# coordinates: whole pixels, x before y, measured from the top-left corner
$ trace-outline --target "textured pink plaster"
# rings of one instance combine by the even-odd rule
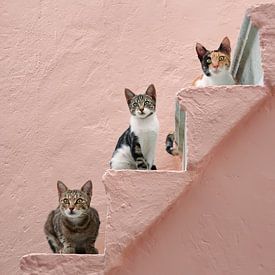
[[[217,42],[225,35],[229,36],[234,47],[245,9],[258,1],[248,0],[210,2],[197,0],[145,1],[87,1],[44,1],[34,0],[26,1],[5,0],[1,2],[1,49],[0,53],[1,113],[0,171],[1,183],[0,201],[1,205],[0,260],[1,271],[5,274],[19,274],[19,258],[25,254],[36,252],[46,253],[50,251],[46,242],[42,228],[48,212],[57,205],[56,180],[61,179],[71,188],[80,187],[88,178],[94,181],[94,195],[92,203],[99,211],[102,222],[99,237],[96,245],[103,254],[104,248],[106,201],[105,191],[101,179],[106,169],[117,138],[128,124],[128,112],[123,93],[125,87],[141,92],[150,83],[156,84],[158,96],[158,115],[161,125],[156,163],[159,168],[175,170],[179,167],[178,161],[164,152],[164,142],[167,131],[174,128],[174,94],[181,88],[188,85],[201,71],[194,50],[194,44],[197,40],[211,48],[217,48]],[[270,53],[271,46],[266,38],[261,42],[267,45]],[[74,255],[69,260],[74,261]],[[24,257],[23,263],[28,263]]]
[[[217,274],[228,275],[275,275],[275,240],[274,236],[275,228],[275,171],[274,167],[275,159],[274,149],[275,145],[275,100],[273,96],[257,111],[241,122],[240,126],[230,133],[219,147],[198,181],[191,184],[189,191],[182,196],[166,216],[140,239],[135,244],[124,259],[124,265],[119,269],[107,274],[118,275],[139,275],[143,274],[162,275],[172,274],[177,275],[187,274],[194,275],[198,274],[209,275]]]
[[[273,53],[274,51],[274,41],[273,37],[275,36],[275,27],[274,29],[275,21],[275,7],[274,3],[271,3],[263,5],[259,5],[249,9],[247,14],[250,18],[252,23],[259,29],[260,33],[260,44],[262,49],[261,53],[263,70],[264,70],[264,79],[266,87],[274,88],[275,84],[275,70],[274,72],[275,57]]]
[[[123,264],[123,256],[133,244],[152,224],[157,223],[166,212],[185,191],[192,180],[189,173],[160,171],[153,172],[133,171],[119,171],[109,170],[104,177],[104,181],[108,198],[108,209],[106,233],[106,271],[114,270]]]
[[[187,150],[186,154],[187,160],[187,169],[192,169],[203,164],[211,154],[213,150],[234,127],[239,124],[242,119],[249,113],[255,111],[255,109],[266,97],[270,96],[270,92],[266,88],[258,86],[216,86],[218,87],[196,88],[184,88],[177,96],[178,100],[182,110],[186,112],[186,136]]]
[[[50,254],[31,254],[26,256],[21,259],[21,269],[23,274],[42,275],[40,274],[54,275],[58,275],[64,274],[68,275],[72,274],[95,275],[104,275],[104,267],[105,261],[103,255],[72,255]]]

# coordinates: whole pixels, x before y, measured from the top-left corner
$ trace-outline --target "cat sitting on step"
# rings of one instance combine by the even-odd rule
[[[97,210],[91,207],[90,206],[92,191],[92,181],[87,181],[80,190],[71,190],[66,187],[64,183],[58,180],[57,186],[59,197],[59,205],[56,210],[51,211],[44,226],[44,231],[50,247],[54,253],[75,254],[98,254],[98,251],[95,247],[95,242],[97,237],[100,224],[99,216]]]
[[[159,129],[159,124],[156,113],[156,91],[154,86],[152,83],[147,89],[145,93],[136,95],[128,89],[125,89],[125,95],[131,115],[129,128],[120,136],[111,159],[110,164],[111,169],[121,170],[122,169],[131,169],[156,170],[156,167],[154,163],[157,138]]]

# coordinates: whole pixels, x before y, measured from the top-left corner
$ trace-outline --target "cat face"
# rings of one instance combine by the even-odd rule
[[[59,207],[62,214],[64,216],[72,220],[80,218],[86,215],[87,211],[89,210],[92,193],[92,182],[88,181],[82,186],[81,190],[69,190],[65,185],[65,184],[58,180],[57,185],[59,196]]]
[[[210,51],[208,50],[203,46],[199,43],[196,44],[196,49],[202,68],[203,71],[206,76],[213,76],[218,75],[224,72],[229,70],[230,66],[230,55],[231,51],[229,38],[225,37],[219,47],[218,50]]]
[[[131,91],[129,89],[125,89],[125,95],[128,105],[130,111],[132,115],[142,119],[146,118],[155,112],[156,104],[156,92],[155,88],[153,84],[151,84],[147,89],[145,93],[146,94],[142,94],[136,95]]]

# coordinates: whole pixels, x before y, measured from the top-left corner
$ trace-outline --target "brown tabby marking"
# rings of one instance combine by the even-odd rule
[[[44,229],[50,247],[54,253],[60,253],[69,254],[73,253],[82,254],[97,254],[98,250],[94,247],[100,224],[98,212],[94,208],[90,207],[92,192],[92,182],[88,181],[82,186],[81,190],[69,190],[62,182],[58,181],[57,185],[59,196],[59,207],[55,210],[51,211],[45,224]]]

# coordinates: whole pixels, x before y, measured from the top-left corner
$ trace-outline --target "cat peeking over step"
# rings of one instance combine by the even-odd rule
[[[125,89],[125,95],[131,115],[129,128],[120,136],[111,159],[110,164],[111,169],[117,169],[115,170],[126,169],[153,170],[156,170],[156,166],[154,165],[156,145],[159,128],[159,124],[156,113],[156,91],[154,86],[152,83],[147,89],[145,93],[136,95],[128,89]]]
[[[51,211],[44,226],[44,231],[50,247],[54,253],[75,254],[98,254],[98,251],[95,247],[95,242],[97,237],[100,224],[99,216],[97,210],[89,206],[90,205],[92,194],[92,181],[87,181],[80,190],[71,190],[66,187],[64,183],[57,181],[57,187],[59,195],[59,205],[57,209]]]
[[[196,44],[196,51],[202,67],[203,73],[202,75],[194,80],[192,84],[197,87],[204,87],[218,85],[232,85],[236,84],[232,76],[230,71],[231,57],[230,58],[231,53],[230,40],[225,36],[217,50],[209,51],[203,46],[199,43]],[[174,156],[179,154],[177,145],[175,141],[175,132],[167,134],[165,146],[168,153]]]
[[[226,36],[222,41],[218,49],[210,51],[203,46],[199,43],[196,44],[196,51],[199,59],[201,63],[201,66],[204,74],[194,80],[193,85],[197,87],[203,87],[215,85],[231,85],[236,84],[230,72],[230,66],[231,60],[230,56],[231,52],[230,41]]]

